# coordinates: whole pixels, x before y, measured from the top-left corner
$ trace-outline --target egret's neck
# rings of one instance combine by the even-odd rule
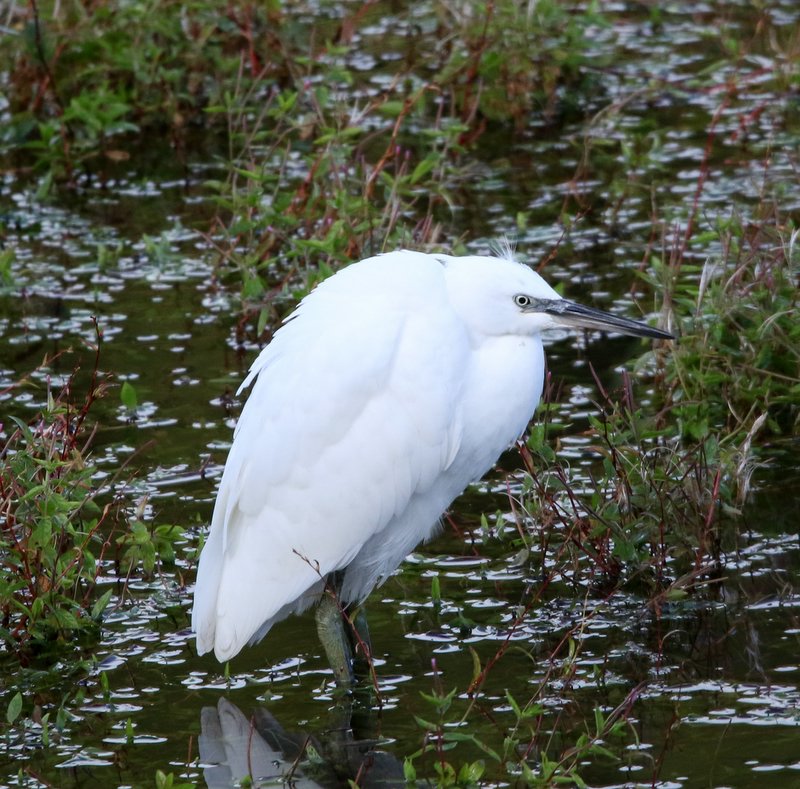
[[[490,456],[494,459],[523,433],[537,406],[543,390],[545,361],[542,343],[539,336],[502,335],[484,338],[474,352],[464,402],[464,423],[471,426],[465,439],[471,446],[464,449],[477,458]],[[480,477],[488,468],[473,470],[473,477]]]

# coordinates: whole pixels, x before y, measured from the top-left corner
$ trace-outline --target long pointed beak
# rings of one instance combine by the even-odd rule
[[[552,316],[560,323],[566,326],[617,332],[633,336],[663,339],[675,339],[671,333],[651,327],[641,322],[611,314],[564,299],[550,301],[544,311]]]

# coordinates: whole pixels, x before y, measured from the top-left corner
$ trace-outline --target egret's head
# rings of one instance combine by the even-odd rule
[[[467,324],[477,333],[487,335],[517,334],[530,335],[559,327],[592,329],[615,332],[642,337],[672,339],[672,335],[634,320],[614,315],[564,299],[530,268],[511,259],[478,256],[462,257],[441,256],[451,303]]]

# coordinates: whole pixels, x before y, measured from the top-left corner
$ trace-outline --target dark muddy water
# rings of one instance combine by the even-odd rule
[[[238,297],[213,284],[214,255],[201,235],[214,211],[203,182],[225,172],[203,155],[184,168],[150,148],[146,158],[134,156],[106,179],[87,179],[74,194],[39,200],[35,181],[6,172],[0,190],[5,243],[16,251],[12,282],[0,293],[0,415],[32,415],[42,404],[48,377],[55,384],[71,371],[75,357],[67,354],[47,372],[36,371],[45,355],[73,347],[87,367],[95,315],[103,333],[100,367],[133,384],[139,400],[134,419],[113,393],[96,407],[99,425],[92,457],[98,479],[111,478],[124,461],[132,476],[123,493],[157,523],[176,523],[187,529],[176,564],[114,599],[79,694],[54,673],[42,703],[66,702],[70,723],[45,749],[36,723],[0,743],[0,784],[34,786],[151,786],[157,768],[198,785],[227,786],[242,770],[281,776],[309,737],[324,758],[295,772],[297,785],[334,785],[334,767],[362,765],[362,752],[339,732],[350,711],[333,701],[330,672],[319,650],[311,615],[287,620],[231,663],[228,676],[211,656],[196,657],[188,622],[194,566],[189,557],[207,524],[238,407],[230,398],[258,349],[237,342]],[[505,691],[523,705],[544,682],[542,743],[552,758],[593,722],[592,710],[631,702],[630,729],[606,745],[616,758],[587,755],[579,771],[592,786],[800,786],[800,619],[797,452],[784,451],[755,472],[754,489],[725,559],[724,579],[715,593],[666,604],[658,617],[635,593],[603,595],[558,587],[515,623],[519,605],[540,576],[534,563],[515,563],[510,541],[517,532],[507,494],[521,492],[520,458],[511,451],[495,474],[460,497],[441,536],[410,557],[399,573],[370,597],[368,610],[383,708],[368,710],[357,702],[352,723],[356,737],[379,742],[372,771],[401,781],[403,760],[421,748],[425,732],[414,716],[435,721],[437,713],[421,694],[456,689],[446,730],[472,736],[446,755],[456,766],[484,757],[487,783],[512,781],[512,773],[494,762],[475,742],[499,751],[516,718]],[[660,306],[651,293],[635,305],[628,294],[649,243],[687,221],[701,176],[711,121],[718,114],[697,215],[701,233],[735,212],[746,222],[762,220],[765,206],[780,205],[781,216],[800,219],[797,6],[788,0],[769,4],[774,44],[757,39],[740,59],[725,55],[722,39],[745,40],[755,12],[745,3],[726,4],[726,31],[708,27],[722,16],[715,4],[669,7],[655,25],[644,7],[608,4],[609,26],[596,29],[588,54],[598,89],[580,98],[580,111],[554,118],[535,112],[523,132],[490,125],[469,157],[471,169],[444,221],[447,235],[483,252],[490,238],[513,235],[521,258],[538,262],[562,237],[559,215],[566,196],[576,194],[590,208],[543,273],[571,297],[636,316]],[[598,459],[580,437],[596,398],[590,363],[608,388],[620,386],[620,364],[644,350],[636,340],[554,335],[548,345],[549,366],[561,388],[554,420],[570,425],[562,445],[575,487],[588,486]],[[413,25],[406,11],[379,4],[353,43],[350,65],[362,75],[364,94],[382,84]],[[510,643],[474,704],[467,696],[475,655],[484,665],[508,639]],[[713,238],[689,245],[686,261],[701,264],[720,249]],[[549,660],[556,646],[578,622],[574,659]],[[0,685],[17,689],[16,665],[0,658]],[[5,388],[29,373],[40,387]],[[726,99],[726,81],[735,78],[740,89]],[[616,102],[616,113],[594,116]],[[441,600],[430,594],[437,578]],[[479,524],[486,512],[491,534]],[[636,393],[646,403],[646,383]]]

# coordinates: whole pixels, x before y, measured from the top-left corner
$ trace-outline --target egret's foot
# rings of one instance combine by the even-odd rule
[[[318,634],[329,663],[333,671],[337,686],[344,688],[351,688],[355,682],[353,670],[353,652],[348,630],[349,626],[344,617],[337,601],[332,595],[326,592],[322,597],[315,614]]]

